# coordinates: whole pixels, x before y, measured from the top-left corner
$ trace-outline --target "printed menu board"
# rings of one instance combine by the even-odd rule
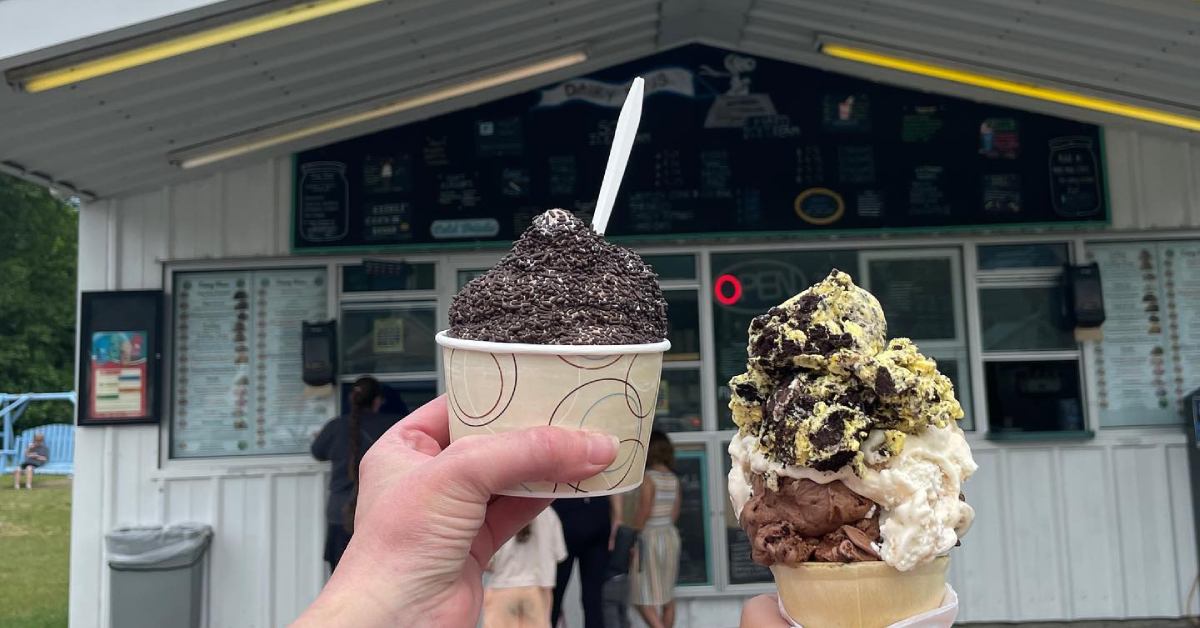
[[[514,239],[537,211],[558,206],[589,215],[602,178],[619,111],[630,81],[637,75],[646,78],[646,95],[639,133],[608,228],[609,236],[663,236],[739,232],[748,237],[763,233],[992,227],[1053,223],[1105,223],[1108,218],[1100,127],[1093,125],[890,86],[774,60],[701,45],[688,45],[508,98],[300,153],[295,157],[294,249],[398,246]]]
[[[1099,264],[1106,315],[1102,341],[1096,344],[1093,365],[1101,424],[1106,426],[1170,424],[1183,422],[1187,394],[1200,385],[1200,242],[1135,242],[1090,244],[1086,256]]]
[[[332,389],[309,389],[302,380],[302,322],[324,320],[328,315],[326,270],[322,269],[291,269],[176,273],[174,284],[174,376],[172,457],[192,457],[300,453],[305,452],[317,430],[336,412],[337,403]]]

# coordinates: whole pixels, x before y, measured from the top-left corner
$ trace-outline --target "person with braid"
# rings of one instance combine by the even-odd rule
[[[367,376],[356,380],[350,393],[350,413],[331,420],[322,429],[311,446],[312,455],[319,461],[332,461],[329,485],[329,495],[326,508],[327,530],[324,556],[332,572],[337,566],[348,545],[353,532],[355,508],[359,484],[359,466],[368,449],[390,428],[399,421],[400,417],[379,414],[384,399],[382,388],[377,379]]]

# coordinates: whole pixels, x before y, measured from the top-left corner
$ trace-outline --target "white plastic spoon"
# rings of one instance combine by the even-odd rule
[[[604,235],[636,135],[641,116],[644,86],[644,79],[638,76],[633,81],[620,113],[604,176],[592,220],[593,229],[599,234]]]

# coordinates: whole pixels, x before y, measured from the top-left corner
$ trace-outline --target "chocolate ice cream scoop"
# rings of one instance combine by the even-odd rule
[[[467,284],[457,295],[449,308],[450,336],[467,340],[539,344],[596,345],[642,344],[660,342],[666,337],[666,304],[654,272],[634,251],[612,244],[567,210],[553,209],[534,217],[533,223],[514,244],[513,249],[488,272]]]
[[[853,492],[840,481],[821,484],[805,479],[779,478],[778,490],[767,490],[760,476],[754,480],[752,496],[741,511],[740,522],[751,541],[753,560],[767,566],[777,563],[792,564],[813,560],[823,562],[847,562],[865,560],[878,560],[879,556],[873,545],[879,538],[876,503]]]

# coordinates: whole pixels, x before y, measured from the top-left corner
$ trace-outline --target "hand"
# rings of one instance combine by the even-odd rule
[[[449,444],[447,407],[444,395],[420,408],[389,430],[368,451],[361,466],[354,535],[336,571],[314,604],[296,621],[295,626],[474,626],[482,604],[482,571],[498,548],[549,504],[550,500],[492,495],[496,492],[529,481],[577,482],[604,470],[616,457],[617,442],[609,436],[550,427],[541,427],[489,436],[471,436]]]
[[[743,607],[740,624],[740,628],[789,628],[789,623],[780,615],[777,595],[772,594],[758,596],[748,601]]]

